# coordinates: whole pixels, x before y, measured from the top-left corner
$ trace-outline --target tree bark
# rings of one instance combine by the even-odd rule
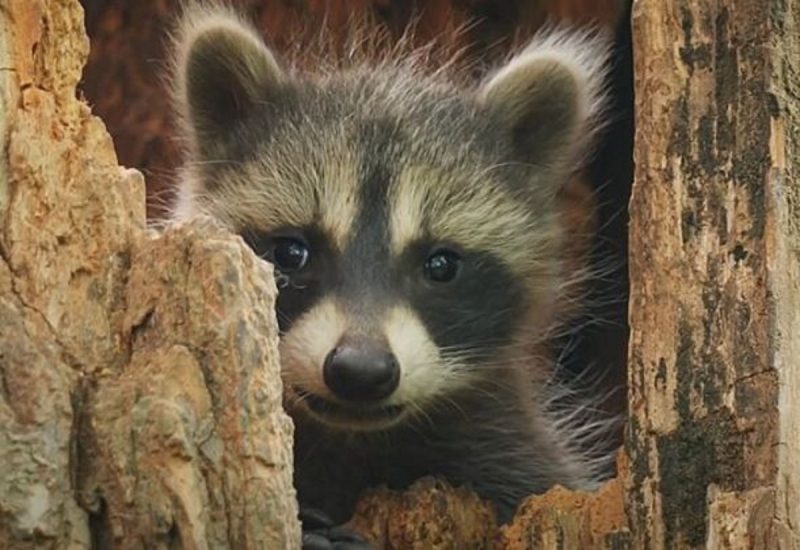
[[[631,203],[631,272],[628,453],[630,461],[628,507],[634,547],[800,548],[800,415],[796,405],[800,392],[800,110],[800,5],[796,0],[736,0],[688,2],[636,1],[633,16],[636,87],[636,172]]]
[[[106,128],[75,95],[88,50],[81,7],[76,0],[4,0],[0,5],[0,143],[0,486],[0,548],[176,547],[291,548],[299,546],[299,526],[292,482],[291,423],[283,411],[273,309],[275,292],[271,271],[237,238],[210,227],[186,226],[158,236],[145,230],[144,183],[140,173],[119,168]]]

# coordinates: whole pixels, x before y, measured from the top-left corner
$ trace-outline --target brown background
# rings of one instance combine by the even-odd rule
[[[157,213],[178,160],[178,150],[173,136],[167,99],[163,82],[166,34],[178,5],[175,0],[82,0],[86,11],[87,27],[92,43],[89,63],[85,71],[82,88],[93,109],[105,122],[114,140],[121,164],[145,171],[148,183],[151,215]],[[618,0],[530,0],[526,1],[432,0],[418,2],[383,0],[236,0],[235,4],[243,7],[260,26],[278,51],[288,49],[299,32],[319,24],[323,17],[334,31],[345,26],[349,17],[363,13],[374,15],[377,22],[398,35],[413,17],[418,17],[418,35],[420,40],[430,39],[444,29],[465,24],[473,25],[462,39],[471,45],[471,56],[485,58],[501,54],[514,36],[529,36],[548,16],[586,21],[596,19],[606,22],[619,19]]]

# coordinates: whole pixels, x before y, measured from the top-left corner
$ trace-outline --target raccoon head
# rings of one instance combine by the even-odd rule
[[[606,43],[586,32],[555,31],[540,37],[481,84],[467,90],[441,75],[431,76],[405,60],[389,59],[311,75],[284,70],[254,29],[227,11],[189,10],[177,38],[174,96],[189,148],[175,218],[199,214],[213,217],[240,234],[255,252],[274,265],[279,289],[277,308],[283,376],[290,409],[336,429],[383,430],[447,402],[481,381],[504,382],[510,369],[527,359],[523,349],[552,321],[554,304],[565,276],[561,252],[564,242],[554,202],[559,188],[581,163],[600,111]]]

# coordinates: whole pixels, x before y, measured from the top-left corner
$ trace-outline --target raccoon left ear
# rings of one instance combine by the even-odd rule
[[[609,52],[609,40],[598,30],[569,31],[561,29],[537,36],[530,45],[504,66],[481,87],[478,96],[481,103],[496,111],[509,127],[514,145],[524,162],[543,167],[572,167],[586,155],[588,140],[597,128],[604,103],[603,91],[606,65]]]
[[[175,62],[176,82],[175,99],[186,123],[185,131],[200,155],[207,158],[222,154],[217,148],[226,143],[242,120],[250,114],[255,106],[267,101],[277,93],[286,79],[273,54],[264,44],[257,31],[231,10],[223,8],[210,9],[199,3],[184,14],[176,46],[177,54]]]

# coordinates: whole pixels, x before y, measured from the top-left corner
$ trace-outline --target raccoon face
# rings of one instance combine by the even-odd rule
[[[190,149],[175,217],[209,214],[240,234],[256,253],[274,265],[279,291],[277,306],[283,374],[289,408],[333,428],[380,431],[453,401],[456,395],[480,381],[509,382],[507,370],[525,357],[521,350],[548,325],[564,274],[559,254],[563,243],[553,200],[560,186],[579,164],[599,109],[603,44],[581,35],[558,34],[539,39],[477,89],[465,91],[403,63],[386,62],[311,77],[285,73],[254,30],[226,11],[199,12],[187,15],[177,42],[175,97]]]

